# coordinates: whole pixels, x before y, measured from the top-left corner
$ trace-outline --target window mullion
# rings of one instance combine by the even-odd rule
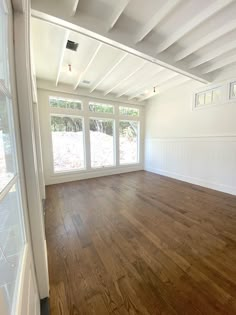
[[[84,132],[85,130],[84,136],[85,154],[86,164],[86,168],[87,170],[91,170],[91,152],[90,139],[90,135],[89,118],[89,110],[88,105],[89,107],[89,103],[90,102],[86,101],[83,103],[84,107]]]

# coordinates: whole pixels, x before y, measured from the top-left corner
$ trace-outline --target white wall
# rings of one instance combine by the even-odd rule
[[[92,169],[87,160],[87,168],[88,169],[61,173],[54,173],[53,168],[53,158],[52,143],[50,127],[49,96],[54,96],[73,99],[73,98],[81,100],[85,106],[90,101],[102,102],[102,97],[97,92],[87,96],[72,89],[65,85],[56,88],[54,83],[53,85],[46,81],[37,81],[38,91],[38,99],[41,133],[43,160],[44,177],[46,185],[61,183],[71,181],[96,177],[116,174],[135,171],[143,169],[144,136],[144,107],[139,105],[136,103],[126,103],[115,100],[110,97],[108,98],[104,98],[104,102],[108,102],[114,106],[118,105],[133,106],[140,109],[140,124],[141,128],[140,133],[140,154],[139,163],[127,165],[120,165],[116,164],[116,166],[97,169]],[[89,136],[88,125],[85,122],[85,138]],[[86,109],[82,115],[87,119],[92,115],[86,112]],[[115,135],[117,145],[118,143],[118,127],[117,125]],[[113,119],[117,118],[117,111],[116,109]],[[89,156],[88,149],[85,156]],[[119,151],[116,150],[116,156]],[[117,156],[115,160],[118,160]]]
[[[157,173],[218,190],[236,194],[236,102],[230,102],[197,110],[192,110],[193,94],[202,84],[192,81],[169,90],[151,99],[146,107],[145,152],[145,169]]]

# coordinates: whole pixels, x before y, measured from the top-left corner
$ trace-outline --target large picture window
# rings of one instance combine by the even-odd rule
[[[123,120],[119,122],[119,142],[120,160],[120,164],[127,164],[138,163],[139,159],[139,122],[135,121],[123,121]]]
[[[123,106],[115,104],[96,102],[92,100],[88,100],[82,97],[78,101],[76,98],[72,99],[56,96],[49,96],[50,129],[51,133],[52,154],[51,158],[52,164],[52,171],[55,175],[70,172],[90,171],[94,169],[108,167],[116,167],[139,163],[140,135],[141,111],[141,107]]]
[[[114,165],[114,121],[105,119],[90,119],[90,135],[91,157],[91,167],[105,167]]]
[[[67,171],[84,169],[85,167],[84,137],[83,126],[83,119],[79,117],[52,115],[51,118],[51,128],[53,151],[53,164],[55,172],[60,172]]]

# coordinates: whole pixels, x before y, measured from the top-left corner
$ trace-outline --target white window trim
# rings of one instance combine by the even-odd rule
[[[233,88],[232,88],[235,84],[236,86],[236,80],[232,81],[230,81],[229,86],[229,100],[232,101],[236,101],[236,96],[233,96]]]
[[[55,114],[68,116],[74,116],[84,118],[84,128],[85,150],[85,169],[74,170],[59,172],[54,172],[53,161],[53,157],[52,140],[47,141],[50,147],[46,149],[50,154],[46,154],[44,149],[44,165],[46,159],[47,166],[45,169],[47,173],[46,178],[50,178],[52,182],[57,182],[56,178],[65,177],[64,181],[67,181],[67,177],[73,177],[91,178],[93,173],[95,174],[99,171],[101,172],[101,176],[103,175],[102,171],[106,171],[110,172],[120,170],[129,169],[137,167],[137,169],[143,169],[143,156],[141,151],[144,146],[143,130],[144,126],[143,106],[117,102],[90,97],[78,95],[78,96],[67,93],[59,92],[41,89],[40,90],[47,95],[47,109],[44,107],[44,113],[41,112],[45,120],[45,110],[47,110],[48,122],[45,132],[45,136],[50,134],[50,140],[51,136],[50,115]],[[90,146],[89,121],[90,118],[95,119],[106,119],[114,120],[114,166],[95,167],[91,167],[91,156],[90,152],[91,148]],[[124,164],[120,164],[119,159],[119,120],[128,121],[139,121],[138,159],[138,162]],[[49,102],[50,97],[72,100],[79,100],[82,104],[82,110],[66,109],[62,108],[50,107]],[[89,110],[89,103],[105,104],[114,106],[114,113],[98,113]],[[139,116],[119,115],[119,106],[139,109]],[[42,116],[41,118],[41,124],[42,122]]]
[[[236,97],[231,97],[231,85],[236,82],[236,78],[232,78],[234,79],[225,80],[218,83],[206,85],[206,86],[196,90],[193,94],[192,105],[192,111],[205,109],[203,110],[205,110],[213,108],[211,107],[226,105],[236,101]],[[214,103],[197,106],[196,105],[197,100],[197,96],[202,93],[207,93],[205,92],[211,91],[220,87],[221,93],[220,101],[218,103]]]
[[[56,174],[65,174],[73,172],[77,172],[86,170],[86,156],[85,137],[85,127],[84,116],[81,116],[81,111],[75,110],[76,112],[80,112],[80,115],[59,113],[50,113],[50,131],[51,129],[51,118],[52,116],[65,117],[69,117],[78,118],[82,119],[83,133],[83,138],[84,156],[84,167],[80,169],[69,170],[65,170],[57,171],[54,169],[54,162],[52,166],[53,168],[53,173]],[[51,152],[52,156],[52,160],[54,160],[53,143],[52,136],[52,132],[50,132],[51,147],[52,151]]]

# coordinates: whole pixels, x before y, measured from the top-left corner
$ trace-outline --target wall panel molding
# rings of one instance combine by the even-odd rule
[[[151,138],[146,139],[145,144],[145,170],[171,177],[188,182],[206,187],[236,195],[236,135],[226,135],[212,136],[207,136],[195,137]]]

